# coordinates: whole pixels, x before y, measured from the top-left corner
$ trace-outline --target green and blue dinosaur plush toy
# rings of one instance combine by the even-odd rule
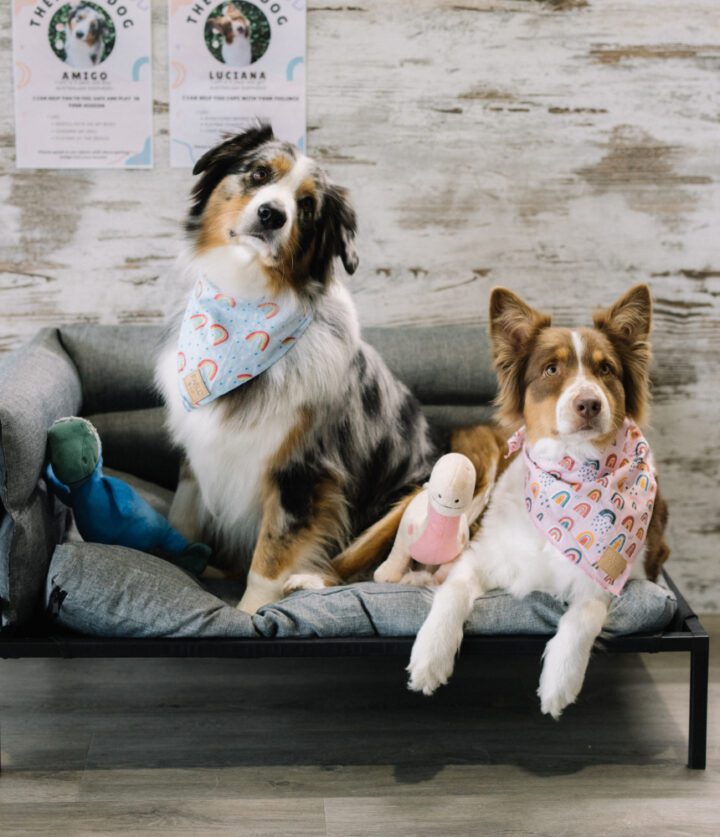
[[[89,421],[78,417],[57,420],[48,431],[48,452],[49,460],[46,475],[50,488],[61,502],[72,509],[78,531],[84,540],[104,544],[120,545],[159,556],[196,575],[200,574],[206,567],[211,554],[210,547],[201,543],[190,543],[130,485],[117,478],[104,475],[101,442],[97,431]]]

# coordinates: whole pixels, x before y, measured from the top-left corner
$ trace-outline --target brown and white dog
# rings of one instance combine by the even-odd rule
[[[105,23],[102,16],[93,8],[83,2],[73,8],[68,18],[68,30],[66,34],[65,45],[66,63],[74,67],[83,68],[91,68],[101,63],[103,51],[105,46]]]
[[[228,140],[205,154],[195,166],[196,181],[187,226],[192,242],[174,283],[178,290],[177,313],[170,324],[156,368],[156,381],[166,403],[169,431],[186,458],[170,516],[171,523],[192,541],[208,541],[216,549],[214,563],[231,574],[248,574],[248,586],[239,607],[250,612],[295,588],[336,583],[341,580],[330,559],[430,473],[436,451],[417,401],[392,375],[376,352],[360,339],[357,314],[347,291],[332,271],[336,257],[350,274],[357,268],[355,215],[345,190],[331,183],[319,165],[292,146],[276,140],[268,126],[260,126]],[[178,339],[186,301],[199,273],[232,299],[253,299],[270,294],[313,311],[313,321],[288,353],[251,381],[194,410],[185,410],[178,384]]]
[[[251,32],[251,24],[247,17],[231,2],[224,7],[222,15],[209,19],[210,27],[222,38],[221,54],[224,63],[230,66],[246,66],[252,63]]]
[[[508,289],[494,289],[490,300],[490,322],[494,359],[499,381],[499,420],[508,429],[524,424],[527,442],[534,454],[559,463],[567,454],[579,461],[590,459],[606,462],[601,454],[623,425],[626,415],[640,425],[647,417],[650,352],[651,299],[648,287],[639,284],[608,309],[595,312],[593,328],[552,328],[550,317],[532,309]],[[463,635],[463,627],[477,597],[490,589],[501,588],[520,598],[533,591],[546,591],[569,603],[554,637],[547,643],[538,693],[542,711],[556,718],[576,699],[582,686],[591,650],[606,620],[611,596],[576,565],[559,552],[535,526],[526,508],[525,457],[520,454],[513,459],[496,482],[481,527],[434,597],[431,611],[416,638],[408,668],[411,689],[429,694],[449,679]],[[633,576],[655,579],[669,552],[663,538],[667,515],[666,505],[657,494],[643,550],[633,565]],[[492,455],[481,465],[487,472],[499,463]]]

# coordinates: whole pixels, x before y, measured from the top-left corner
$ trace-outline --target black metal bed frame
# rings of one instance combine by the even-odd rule
[[[36,658],[210,658],[409,656],[414,637],[398,637],[287,639],[98,638],[67,633],[54,632],[35,635],[0,636],[0,657],[7,659]],[[688,757],[687,766],[692,769],[706,769],[707,712],[709,661],[709,638],[699,619],[666,572],[666,581],[676,595],[678,608],[672,624],[662,633],[628,635],[598,641],[604,651],[618,653],[690,652],[690,667]],[[491,635],[464,637],[461,651],[468,655],[541,655],[547,641],[547,635]]]

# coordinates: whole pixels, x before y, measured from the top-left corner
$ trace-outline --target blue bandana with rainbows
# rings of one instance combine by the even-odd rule
[[[184,406],[189,411],[205,405],[250,381],[269,368],[291,350],[312,321],[312,312],[288,296],[279,301],[266,297],[248,300],[222,293],[204,275],[196,281],[187,305],[180,330],[177,357],[178,383]]]

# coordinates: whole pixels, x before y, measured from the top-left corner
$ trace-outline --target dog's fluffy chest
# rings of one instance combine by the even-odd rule
[[[262,510],[262,488],[268,462],[277,451],[297,420],[297,411],[288,405],[286,409],[278,409],[255,424],[229,420],[221,407],[212,403],[192,412],[186,411],[179,397],[174,346],[163,352],[158,368],[158,378],[165,397],[168,410],[168,423],[175,442],[181,445],[192,468],[213,527],[231,539],[236,547],[251,549],[256,539]]]

